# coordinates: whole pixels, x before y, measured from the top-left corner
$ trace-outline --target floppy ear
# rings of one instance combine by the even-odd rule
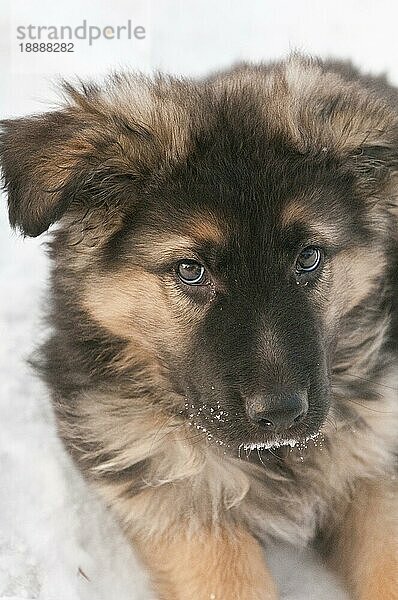
[[[71,205],[94,208],[101,200],[108,202],[112,192],[116,203],[118,190],[115,182],[139,180],[140,161],[138,154],[143,152],[134,129],[129,128],[127,137],[125,123],[115,115],[104,114],[91,108],[84,98],[75,94],[81,105],[69,106],[62,110],[28,118],[3,121],[0,137],[0,164],[2,168],[4,187],[8,195],[9,220],[12,226],[18,228],[24,235],[37,236],[47,230],[49,226],[59,220]]]
[[[391,141],[378,146],[366,145],[359,147],[355,153],[350,156],[350,163],[352,171],[357,176],[357,183],[360,189],[372,193],[379,190],[381,185],[390,182],[393,186],[390,190],[397,188],[398,164],[398,134],[395,136],[391,135]]]
[[[398,170],[398,91],[388,84],[384,77],[371,77],[363,76],[352,65],[336,61],[320,62],[307,57],[293,54],[287,62],[285,77],[294,102],[288,103],[287,123],[292,123],[292,116],[296,117],[298,127],[290,130],[295,134],[296,142],[301,151],[314,152],[320,157],[338,157],[346,167],[348,173],[355,176],[360,188],[371,193],[382,183]]]
[[[358,185],[363,191],[372,193],[379,189],[379,186],[397,175],[398,169],[398,93],[396,97],[396,105],[391,100],[392,87],[388,96],[388,89],[368,89],[358,81],[343,84],[341,91],[336,85],[337,90],[330,95],[323,108],[323,115],[324,123],[331,131],[332,143],[351,171],[357,178]]]
[[[183,123],[183,111],[179,114],[174,104],[166,94],[160,93],[170,85],[160,79],[156,82],[129,75],[113,75],[104,86],[104,91],[95,86],[81,84],[79,90],[66,83],[64,87],[69,102],[63,109],[37,116],[1,121],[0,146],[0,164],[2,168],[4,187],[8,194],[9,216],[11,225],[20,229],[25,235],[38,236],[60,218],[71,205],[94,207],[99,204],[119,202],[127,181],[134,192],[129,195],[129,202],[153,173],[176,159],[184,145],[186,127]]]
[[[0,159],[3,172],[4,186],[8,194],[9,217],[11,225],[20,229],[25,235],[36,236],[42,233],[64,213],[74,198],[66,192],[67,183],[77,165],[90,151],[87,141],[78,134],[84,126],[77,111],[72,109],[63,110],[29,118],[3,121],[0,139]]]

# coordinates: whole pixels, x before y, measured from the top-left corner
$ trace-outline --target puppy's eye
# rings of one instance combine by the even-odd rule
[[[179,262],[177,266],[177,272],[178,276],[182,282],[188,285],[200,285],[205,282],[206,276],[205,278],[206,271],[204,266],[197,262],[192,260],[184,260]]]
[[[295,268],[297,273],[307,273],[312,272],[316,270],[320,264],[322,257],[322,252],[320,248],[313,246],[306,246],[300,253],[296,260]]]

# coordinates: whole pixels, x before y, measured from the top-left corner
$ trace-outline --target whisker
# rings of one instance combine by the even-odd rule
[[[344,376],[346,375],[350,377],[358,379],[371,384],[375,386],[382,387],[386,389],[387,389],[398,392],[398,388],[377,382],[375,380],[369,379],[359,375],[353,374],[348,372],[344,372]]]
[[[383,411],[372,408],[358,401],[353,400],[349,398],[345,398],[343,399],[368,410],[371,412],[382,414],[386,414],[386,415],[390,414],[391,415],[396,414],[392,411]]]
[[[267,468],[267,466],[263,461],[260,454],[260,450],[257,446],[257,454],[260,461],[262,465],[266,468]]]
[[[336,432],[338,431],[338,427],[336,421],[330,417],[326,417],[325,422],[328,423],[334,428]]]
[[[165,437],[170,433],[168,431],[163,437],[158,440],[157,440],[159,433],[167,427],[171,420],[175,418],[175,417],[176,416],[172,415],[165,421],[167,422],[162,422],[153,439],[151,444],[150,451],[152,451],[154,444],[158,441],[160,442]],[[182,425],[183,423],[179,424]]]
[[[187,436],[183,438],[174,438],[174,441],[182,441],[180,442],[189,441],[197,441],[198,439],[203,440],[203,434],[199,433],[198,433],[191,436]]]
[[[267,451],[271,453],[278,461],[281,461],[282,460],[281,457],[276,454],[272,451],[272,448],[268,448]]]

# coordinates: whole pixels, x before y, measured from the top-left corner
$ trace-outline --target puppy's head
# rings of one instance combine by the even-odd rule
[[[123,342],[117,357],[94,352],[92,344],[79,342],[79,353],[87,352],[78,368],[94,371],[98,362],[116,386],[122,373],[129,374],[133,392],[138,363],[162,374],[139,384],[142,395],[188,420],[199,433],[218,444],[270,447],[299,441],[318,434],[330,410],[338,411],[331,389],[334,375],[376,361],[383,342],[380,303],[384,296],[388,260],[395,237],[394,178],[398,162],[398,120],[394,110],[366,83],[305,59],[296,58],[270,67],[242,67],[200,83],[159,78],[153,81],[128,75],[113,77],[105,87],[68,88],[69,103],[58,112],[3,123],[1,155],[11,223],[28,235],[39,235],[58,220],[53,249],[57,290],[55,313],[69,323],[70,348],[82,321],[86,341],[93,331],[109,343]]]

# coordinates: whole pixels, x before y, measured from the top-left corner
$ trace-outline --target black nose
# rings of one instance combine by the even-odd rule
[[[251,421],[271,432],[275,431],[288,429],[302,421],[306,415],[308,410],[308,400],[307,391],[302,392],[274,394],[268,395],[257,395],[246,399],[246,411]]]

